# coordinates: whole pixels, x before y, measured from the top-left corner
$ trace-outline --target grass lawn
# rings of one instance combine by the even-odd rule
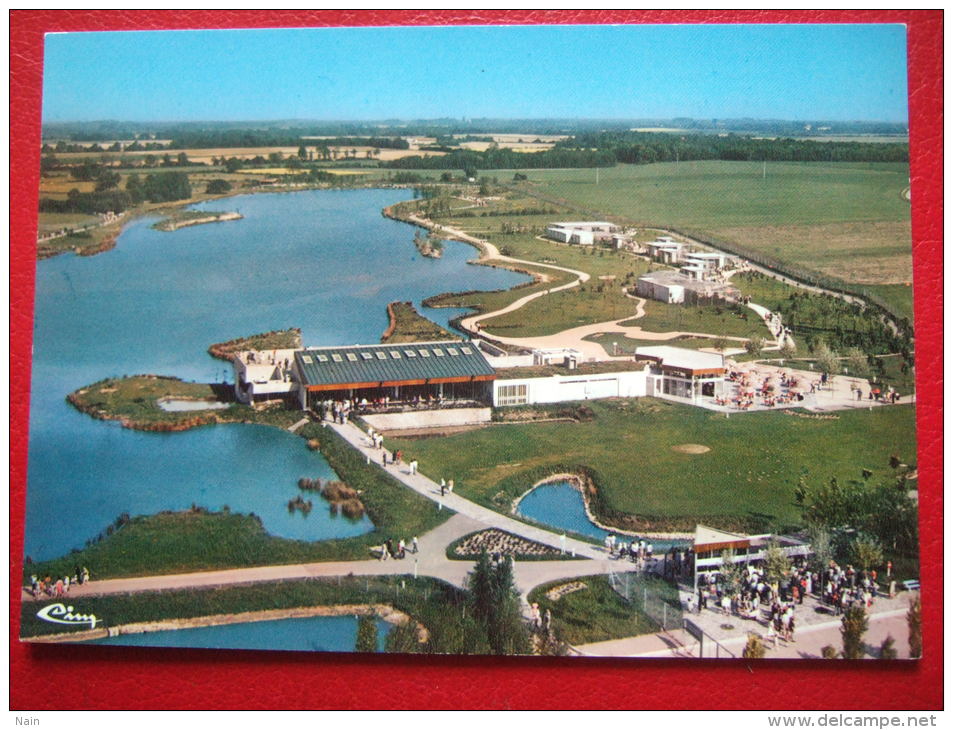
[[[551,611],[557,636],[562,640],[575,645],[653,633],[660,629],[660,618],[655,618],[655,614],[661,614],[663,602],[667,604],[665,617],[669,626],[675,625],[681,613],[676,589],[664,581],[652,577],[633,576],[631,587],[632,602],[627,602],[609,586],[608,579],[603,576],[590,576],[569,581],[560,581],[535,588],[530,594],[529,601],[538,603],[541,614]],[[587,588],[565,594],[557,600],[549,599],[546,594],[553,587],[578,581],[585,584]],[[648,603],[648,611],[643,610],[643,595]]]
[[[390,344],[413,342],[429,342],[450,339],[458,339],[459,335],[452,334],[430,320],[419,314],[411,302],[392,302],[387,306],[391,324],[385,334],[381,337],[381,341]]]
[[[779,162],[768,163],[765,178],[761,162],[694,161],[680,164],[620,165],[600,170],[598,185],[592,169],[527,170],[526,189],[647,224],[696,227],[708,230],[716,227],[810,225],[856,221],[909,221],[909,204],[900,194],[908,186],[909,166],[902,163],[811,163]]]
[[[639,529],[693,530],[696,522],[743,529],[798,524],[801,516],[792,495],[802,473],[808,480],[857,479],[864,468],[871,469],[874,481],[892,477],[887,455],[896,453],[905,464],[916,464],[914,409],[908,406],[842,412],[833,420],[802,418],[780,412],[737,414],[729,418],[708,411],[649,398],[633,400],[606,400],[587,403],[596,416],[591,422],[515,424],[477,430],[439,438],[415,440],[388,439],[387,447],[403,449],[406,458],[418,458],[421,472],[436,477],[454,478],[460,494],[505,513],[513,500],[541,478],[562,470],[589,471],[599,490],[592,505],[602,518]],[[712,450],[694,455],[672,451],[673,446],[686,443],[703,444]],[[625,519],[626,514],[639,517],[634,521]]]
[[[58,575],[73,571],[75,565],[86,565],[97,579],[305,562],[371,559],[370,547],[381,543],[389,537],[409,539],[413,534],[421,535],[451,517],[450,510],[438,511],[434,503],[406,488],[375,466],[366,464],[363,458],[331,430],[310,423],[298,431],[304,438],[319,438],[322,453],[339,477],[354,489],[362,490],[361,498],[375,527],[370,533],[350,538],[309,542],[274,537],[267,534],[255,516],[197,511],[137,517],[98,543],[60,558],[24,566],[24,578],[32,573]]]

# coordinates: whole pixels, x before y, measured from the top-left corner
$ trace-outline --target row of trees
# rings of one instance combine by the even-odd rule
[[[578,134],[571,138],[557,143],[557,147],[610,150],[618,162],[637,164],[698,160],[826,162],[907,162],[909,158],[909,144],[900,143],[826,142],[801,139],[767,139],[738,135],[680,134],[625,132],[591,132]]]
[[[44,212],[97,214],[109,211],[118,213],[142,202],[167,202],[188,199],[193,195],[187,174],[182,172],[151,173],[143,179],[137,174],[130,175],[123,191],[114,186],[119,183],[118,174],[109,188],[88,193],[82,193],[77,189],[70,190],[65,200],[42,198],[39,203],[39,211]]]
[[[454,151],[446,155],[429,157],[413,156],[382,163],[383,167],[402,169],[441,169],[445,170],[460,169],[467,171],[468,178],[474,176],[470,171],[497,169],[585,168],[590,167],[610,167],[616,164],[615,156],[610,150],[555,148],[535,153],[521,153],[509,149],[497,148],[484,151],[466,150]]]

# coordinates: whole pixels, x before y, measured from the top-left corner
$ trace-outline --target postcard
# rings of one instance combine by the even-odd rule
[[[46,36],[27,499],[20,625],[22,641],[329,652],[747,659],[916,659],[922,655],[906,33],[902,25],[791,25],[413,27],[61,33]]]

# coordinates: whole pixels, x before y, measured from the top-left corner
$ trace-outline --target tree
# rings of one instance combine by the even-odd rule
[[[441,174],[440,178],[441,182],[449,183],[453,181],[453,177],[452,173],[448,171]]]
[[[368,652],[372,653],[377,651],[378,631],[375,617],[364,615],[359,618],[357,634],[355,646],[355,651],[360,652]]]
[[[786,338],[780,349],[780,356],[785,359],[790,359],[796,356],[797,352],[796,346],[792,340]]]
[[[814,348],[814,355],[817,362],[818,369],[822,372],[831,375],[837,373],[839,365],[839,360],[837,355],[825,342],[821,341]]]
[[[228,192],[232,189],[232,185],[227,180],[221,179],[214,179],[209,181],[206,187],[206,194],[223,194]]]
[[[812,551],[809,561],[810,566],[813,571],[820,573],[827,569],[830,563],[834,558],[834,546],[833,537],[829,529],[822,526],[816,525],[809,528],[808,533]]]
[[[518,594],[515,588],[511,560],[503,559],[494,564],[483,551],[469,577],[470,605],[474,620],[483,626],[491,653],[500,655],[525,654],[530,652],[530,639],[528,630],[522,618]]]
[[[729,343],[726,337],[720,336],[713,341],[712,345],[713,349],[723,352],[729,347]]]
[[[297,153],[299,160],[303,161],[308,159],[308,151],[304,145],[300,145]]]
[[[908,640],[908,644],[911,658],[920,658],[922,654],[922,627],[921,598],[919,593],[916,593],[910,602],[910,606],[907,613],[907,620],[909,633]]]
[[[847,349],[845,353],[848,365],[851,375],[858,377],[868,377],[870,370],[867,357],[861,349],[857,347],[852,347]]]
[[[734,596],[739,592],[741,584],[741,569],[739,564],[734,561],[735,553],[730,548],[722,551],[721,557],[722,561],[719,570],[723,586],[723,591],[730,596]]]
[[[854,604],[847,609],[842,619],[842,625],[841,632],[843,644],[842,655],[844,659],[862,659],[864,655],[863,635],[868,630],[868,620],[864,607]]]
[[[417,632],[417,628],[414,621],[410,620],[396,625],[387,635],[385,642],[386,651],[390,653],[419,653],[422,648]]]
[[[749,633],[747,643],[742,652],[742,657],[748,659],[760,659],[764,658],[766,652],[761,638],[757,633]]]
[[[822,658],[827,659],[837,659],[838,655],[837,650],[831,645],[825,645],[821,650]]]
[[[869,568],[882,564],[884,560],[883,550],[879,542],[876,538],[869,535],[860,534],[852,542],[850,548],[850,554],[853,562],[858,564],[865,572],[871,570]]]
[[[756,357],[761,355],[765,344],[763,339],[759,338],[753,338],[746,341],[745,348],[746,352],[751,355]]]
[[[895,641],[892,635],[888,635],[881,644],[880,649],[880,659],[887,660],[896,660],[898,655],[894,645]]]
[[[791,562],[780,546],[776,541],[772,540],[765,552],[764,567],[764,575],[769,584],[780,584],[791,569]]]

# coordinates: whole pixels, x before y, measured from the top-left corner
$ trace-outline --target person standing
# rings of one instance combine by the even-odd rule
[[[417,554],[419,550],[418,538],[415,534],[412,539],[412,549],[414,554]]]

